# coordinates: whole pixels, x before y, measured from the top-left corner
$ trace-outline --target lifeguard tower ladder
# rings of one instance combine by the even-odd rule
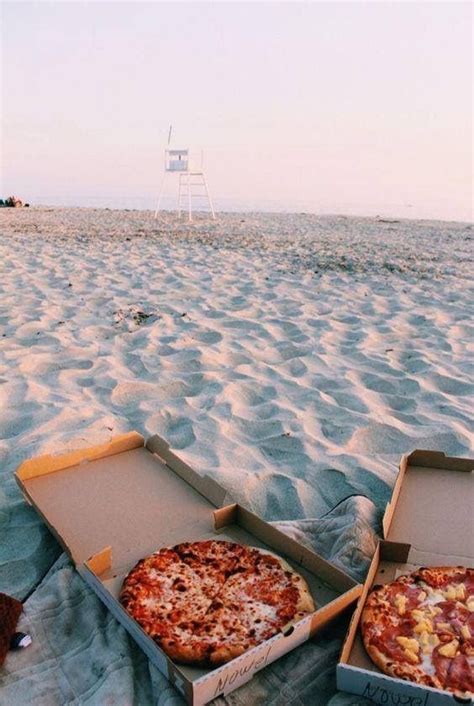
[[[178,214],[180,218],[183,209],[182,204],[182,199],[187,197],[187,202],[188,220],[192,222],[192,202],[193,198],[197,198],[206,197],[212,214],[212,219],[216,218],[207,183],[206,177],[202,167],[202,155],[201,158],[201,164],[199,168],[194,168],[191,162],[189,154],[189,149],[173,149],[167,148],[165,151],[164,173],[154,217],[156,218],[160,207],[166,181],[168,174],[175,173],[179,174],[178,195]],[[194,191],[195,186],[204,189],[204,193]]]

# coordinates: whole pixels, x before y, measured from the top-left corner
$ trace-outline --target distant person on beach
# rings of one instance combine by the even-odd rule
[[[4,200],[0,198],[0,207],[15,207],[13,208],[29,207],[28,203],[23,204],[21,200],[14,196],[11,196]]]

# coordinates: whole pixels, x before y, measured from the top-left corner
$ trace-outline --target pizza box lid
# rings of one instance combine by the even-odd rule
[[[474,538],[472,512],[474,504],[474,459],[448,457],[443,453],[435,451],[418,450],[402,457],[391,499],[386,508],[383,520],[383,538],[376,550],[356,609],[353,615],[337,667],[337,684],[339,689],[359,695],[379,704],[429,704],[433,706],[451,706],[459,699],[456,695],[383,674],[373,663],[366,652],[359,631],[360,618],[368,595],[373,585],[393,580],[396,576],[421,566],[452,565],[472,565],[474,554]]]
[[[48,526],[61,540],[73,562],[78,566],[107,547],[113,547],[113,562],[115,568],[132,565],[144,555],[155,551],[158,544],[176,543],[212,530],[213,510],[233,502],[223,487],[209,476],[198,474],[169,450],[168,444],[156,434],[146,442],[138,432],[130,432],[102,445],[58,455],[48,455],[24,461],[17,469],[15,475],[27,501],[33,504]]]
[[[209,476],[199,474],[172,452],[166,442],[156,434],[146,441],[138,432],[130,432],[101,445],[54,456],[48,455],[24,461],[15,472],[16,478],[27,501],[34,506],[53,533],[57,536],[77,568],[86,564],[104,580],[126,572],[143,557],[155,552],[158,546],[168,546],[216,534],[215,511],[235,504],[234,500],[220,484]],[[306,555],[311,555],[310,563],[317,561],[319,574],[342,593],[353,589],[357,584],[349,575],[261,520],[258,521],[266,527],[260,533],[261,541],[278,533],[280,550],[284,553],[290,550],[298,552],[298,563],[304,563]]]
[[[386,508],[383,520],[383,535],[386,540],[409,546],[408,562],[414,565],[470,565],[474,557],[474,524],[472,510],[474,506],[474,459],[449,457],[438,451],[417,450],[402,458],[399,473],[393,490],[392,497]]]

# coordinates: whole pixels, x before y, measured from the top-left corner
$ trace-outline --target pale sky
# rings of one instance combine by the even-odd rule
[[[152,207],[159,185],[169,124],[173,123],[173,145],[203,149],[209,185],[218,208],[284,210],[472,220],[472,12],[470,3],[449,2],[206,3],[110,2],[2,2],[2,161],[1,198],[14,194],[34,203]],[[164,206],[174,205],[176,184],[170,182]]]

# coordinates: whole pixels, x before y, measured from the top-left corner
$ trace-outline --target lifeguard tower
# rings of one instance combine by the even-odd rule
[[[190,158],[189,149],[174,149],[169,148],[169,144],[171,135],[171,126],[168,141],[168,147],[165,151],[164,172],[160,191],[154,217],[156,218],[160,207],[165,185],[168,175],[173,174],[178,174],[178,214],[180,218],[183,209],[182,200],[184,197],[188,213],[188,220],[192,222],[192,205],[193,199],[206,197],[214,220],[216,218],[205,175],[203,168],[203,161],[201,152],[201,162],[198,168],[194,167]],[[200,191],[195,191],[197,187]]]

